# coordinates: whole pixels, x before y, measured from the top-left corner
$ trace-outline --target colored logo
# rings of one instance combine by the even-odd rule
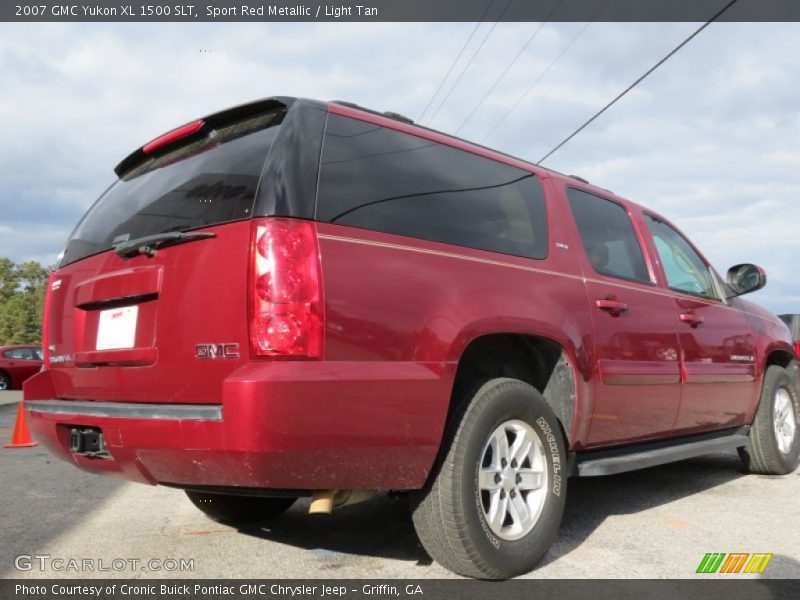
[[[767,566],[773,557],[773,553],[706,553],[695,572],[705,574],[759,574],[764,572]]]

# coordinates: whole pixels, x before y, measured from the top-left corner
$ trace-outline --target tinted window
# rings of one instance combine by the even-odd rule
[[[19,348],[15,349],[9,350],[4,353],[4,357],[10,359],[27,360],[31,360],[34,358],[32,350],[29,348]]]
[[[669,225],[647,214],[645,220],[654,239],[661,263],[664,269],[668,285],[673,290],[709,298],[718,298],[710,270],[703,260],[685,239]]]
[[[149,235],[172,231],[182,231],[251,217],[259,176],[283,113],[271,113],[231,125],[203,139],[166,155],[151,159],[113,184],[90,209],[71,236],[60,264],[64,265],[110,248],[116,243]]]
[[[317,211],[317,219],[333,223],[531,258],[544,258],[547,254],[547,229],[545,200],[541,184],[532,173],[411,135],[352,119],[330,115],[323,145]]]
[[[589,193],[569,187],[567,193],[569,203],[577,225],[584,248],[591,264],[595,271],[603,275],[647,283],[651,282],[641,248],[628,215],[622,206]]]

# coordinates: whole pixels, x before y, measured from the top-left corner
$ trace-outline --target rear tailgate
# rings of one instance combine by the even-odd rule
[[[222,380],[248,358],[247,293],[251,218],[261,171],[284,114],[280,107],[268,106],[268,112],[236,114],[226,122],[212,116],[178,136],[168,134],[136,151],[116,168],[121,178],[96,202],[72,234],[58,269],[51,278],[45,321],[46,362],[57,397],[67,399],[165,403],[219,403]],[[115,247],[147,237],[186,231],[212,234],[168,243],[134,244],[134,252],[114,252]]]
[[[142,255],[125,261],[111,251],[90,257],[60,269],[51,280],[47,337],[51,376],[58,398],[142,402],[176,402],[211,403],[220,401],[222,380],[247,357],[246,289],[248,260],[249,221],[244,221],[205,229],[217,233],[215,238],[159,250],[153,259]]]

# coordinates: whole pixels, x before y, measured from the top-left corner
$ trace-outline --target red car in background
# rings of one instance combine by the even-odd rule
[[[27,379],[41,370],[43,363],[42,351],[40,347],[27,345],[17,345],[0,347],[0,391],[14,389],[22,389],[22,383]]]

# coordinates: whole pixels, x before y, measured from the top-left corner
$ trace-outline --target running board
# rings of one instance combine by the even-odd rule
[[[598,450],[576,455],[574,459],[572,474],[582,477],[608,475],[661,465],[712,453],[736,449],[747,445],[749,427],[741,427],[731,430],[696,436],[686,437],[646,444],[639,444],[608,450]]]

